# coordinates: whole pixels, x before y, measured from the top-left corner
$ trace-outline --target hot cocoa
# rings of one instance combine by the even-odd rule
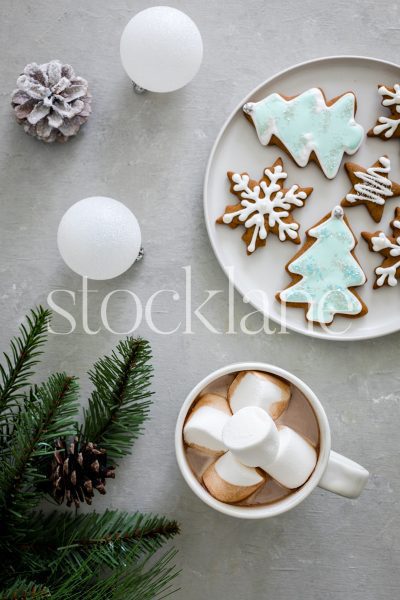
[[[183,429],[183,441],[188,464],[198,480],[213,497],[223,502],[248,507],[266,505],[277,502],[294,493],[305,484],[313,472],[317,462],[319,449],[319,429],[317,417],[305,395],[296,387],[280,377],[259,371],[242,371],[218,379],[202,391],[193,403],[187,415]]]

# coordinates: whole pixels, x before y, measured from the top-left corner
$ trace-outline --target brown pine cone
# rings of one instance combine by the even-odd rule
[[[65,498],[67,506],[74,504],[78,508],[84,500],[90,506],[95,489],[101,494],[105,494],[106,478],[115,478],[115,468],[107,465],[107,455],[105,449],[99,449],[96,444],[89,442],[81,442],[76,436],[73,441],[69,444],[63,439],[58,440],[54,452],[49,479],[52,495],[58,503],[62,504]]]

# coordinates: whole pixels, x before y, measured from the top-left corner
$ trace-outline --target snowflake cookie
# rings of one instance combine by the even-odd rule
[[[388,87],[382,84],[378,85],[378,92],[382,99],[382,105],[389,108],[391,113],[389,116],[380,116],[377,121],[375,126],[368,132],[368,137],[379,137],[384,140],[400,137],[400,84],[395,83],[393,87]]]
[[[384,211],[385,204],[387,199],[400,196],[400,184],[392,181],[389,179],[391,167],[390,159],[386,156],[382,156],[368,169],[357,164],[353,163],[345,163],[346,172],[353,186],[352,188],[341,203],[342,207],[350,207],[360,205],[365,205],[368,211],[375,222],[380,222]]]
[[[287,176],[283,169],[283,162],[279,157],[272,166],[265,168],[263,177],[259,181],[251,180],[247,173],[228,172],[227,175],[231,184],[230,191],[240,200],[238,204],[227,206],[223,215],[217,219],[217,224],[225,224],[232,228],[243,225],[246,230],[242,237],[246,245],[248,255],[252,254],[257,248],[266,244],[267,237],[270,232],[276,234],[281,241],[289,240],[300,244],[299,225],[293,218],[291,212],[294,208],[303,206],[306,199],[312,193],[313,187],[301,188],[295,184],[289,189],[281,187]]]
[[[354,93],[348,92],[327,101],[322,90],[318,88],[312,88],[296,96],[289,97],[274,93],[258,102],[247,102],[243,108],[245,115],[255,127],[261,145],[275,144],[288,153],[300,167],[305,167],[311,159],[318,164],[328,179],[333,179],[338,172],[344,153],[352,155],[359,149],[364,137],[363,127],[355,121],[356,99]]]
[[[395,216],[390,225],[393,232],[392,236],[386,235],[383,231],[378,231],[374,233],[362,232],[362,236],[367,242],[371,251],[381,254],[384,258],[382,264],[375,269],[376,279],[373,287],[376,289],[386,285],[393,287],[397,285],[400,274],[400,207],[395,208]]]
[[[363,285],[366,281],[366,277],[354,253],[357,242],[341,207],[337,205],[333,210],[314,226],[306,232],[306,241],[300,250],[286,266],[286,271],[292,276],[292,282],[288,287],[276,295],[277,300],[283,304],[289,304],[295,307],[305,309],[307,321],[319,324],[331,324],[336,314],[348,317],[360,317],[367,313],[368,309],[356,292],[354,288]]]

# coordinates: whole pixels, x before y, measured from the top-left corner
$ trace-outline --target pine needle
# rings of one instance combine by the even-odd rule
[[[20,336],[15,337],[10,343],[11,347],[11,354],[4,353],[5,362],[5,366],[0,364],[0,414],[13,403],[12,402],[24,395],[21,391],[25,386],[29,385],[29,379],[33,374],[33,366],[38,363],[38,358],[42,352],[41,348],[45,342],[47,327],[51,315],[50,311],[46,310],[40,306],[32,311],[26,318],[27,323],[20,326]]]
[[[31,389],[29,397],[26,401],[24,411],[20,412],[16,421],[12,447],[9,453],[2,455],[0,477],[0,508],[3,518],[10,518],[10,524],[17,520],[23,520],[25,515],[39,502],[41,496],[38,490],[38,485],[47,478],[39,469],[38,459],[47,454],[52,454],[54,447],[54,442],[57,437],[71,435],[76,432],[76,421],[78,386],[76,379],[63,373],[53,375],[42,386]]]
[[[170,520],[162,516],[144,514],[137,512],[132,514],[119,511],[106,510],[103,514],[94,513],[74,516],[70,512],[64,513],[56,512],[46,516],[39,513],[32,519],[32,527],[35,532],[31,534],[29,547],[24,547],[35,554],[47,552],[52,556],[58,556],[53,563],[53,568],[57,569],[58,562],[70,563],[71,568],[82,563],[93,549],[98,549],[100,564],[110,567],[117,567],[121,559],[125,559],[127,553],[133,551],[137,559],[147,553],[153,553],[167,541],[179,533],[179,526],[176,521]]]
[[[85,438],[95,442],[106,449],[110,457],[116,460],[131,452],[132,444],[142,431],[142,425],[148,417],[151,393],[149,388],[152,371],[151,361],[151,350],[148,342],[142,339],[127,338],[119,343],[116,350],[112,352],[111,356],[100,359],[88,374],[95,388],[90,398],[88,407],[84,413],[84,434]]]
[[[20,578],[17,578],[10,587],[0,593],[0,600],[43,600],[51,597],[48,587],[37,583]]]

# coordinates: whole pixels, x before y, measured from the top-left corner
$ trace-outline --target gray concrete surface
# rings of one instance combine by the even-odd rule
[[[146,250],[146,260],[115,282],[91,283],[89,318],[92,329],[100,326],[99,310],[102,298],[117,287],[134,290],[143,301],[161,287],[176,289],[183,296],[185,284],[183,266],[192,265],[194,306],[206,299],[205,289],[224,289],[204,311],[217,328],[225,328],[227,282],[209,246],[202,215],[202,184],[206,162],[213,142],[227,115],[249,89],[279,70],[306,59],[338,53],[368,55],[398,62],[400,5],[394,0],[382,4],[369,0],[342,1],[292,0],[174,0],[171,4],[191,14],[202,32],[205,50],[203,68],[190,86],[175,94],[135,96],[119,64],[119,35],[131,15],[152,3],[138,0],[53,0],[2,0],[0,25],[1,73],[1,164],[0,264],[1,348],[5,346],[24,313],[37,302],[45,303],[51,289],[76,290],[76,306],[64,292],[58,301],[73,313],[78,327],[72,335],[51,335],[40,377],[58,368],[81,375],[84,398],[90,389],[84,372],[98,356],[110,351],[120,337],[102,329],[97,335],[86,335],[82,329],[81,282],[62,262],[56,248],[56,229],[63,212],[76,200],[91,195],[110,195],[130,205],[141,222]],[[369,342],[332,344],[295,335],[254,336],[213,334],[194,322],[194,335],[157,335],[143,325],[139,331],[153,342],[155,374],[152,419],[115,482],[109,483],[107,497],[96,500],[96,506],[160,512],[180,519],[183,533],[175,542],[180,551],[177,560],[181,569],[179,600],[292,600],[393,600],[399,594],[399,413],[400,407],[399,334]],[[208,372],[229,362],[252,359],[270,361],[295,372],[312,386],[323,401],[331,421],[335,448],[364,464],[373,473],[363,496],[357,501],[348,501],[320,490],[289,514],[264,522],[239,522],[218,514],[202,504],[185,485],[174,461],[173,432],[176,415],[187,392]],[[45,146],[26,136],[13,120],[8,96],[22,67],[30,61],[45,62],[54,57],[70,63],[90,81],[93,97],[93,116],[80,137],[64,146]],[[129,297],[119,293],[110,300],[110,323],[115,330],[127,330],[136,316]],[[174,328],[184,316],[184,301],[157,303],[155,318],[160,328]],[[235,295],[237,322],[250,309]],[[66,330],[65,319],[55,318],[54,327],[59,333]],[[261,317],[253,316],[253,327],[261,327]]]

